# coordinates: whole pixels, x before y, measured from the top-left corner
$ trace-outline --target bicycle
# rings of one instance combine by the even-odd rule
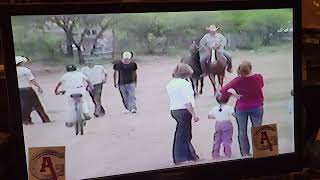
[[[83,118],[82,106],[82,102],[81,104],[82,98],[82,94],[71,94],[70,96],[74,101],[75,115],[75,119],[74,121],[70,123],[71,122],[66,122],[66,126],[69,127],[75,126],[75,129],[76,135],[84,135],[84,127],[86,123],[86,121],[84,117]],[[60,94],[64,95],[65,93],[65,91],[61,91],[56,95],[60,95]]]

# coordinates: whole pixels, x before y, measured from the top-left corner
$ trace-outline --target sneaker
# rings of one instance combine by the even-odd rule
[[[252,158],[254,156],[250,153],[247,154],[242,156],[245,158]]]
[[[130,111],[132,114],[135,114],[137,111],[134,109]]]
[[[97,117],[101,117],[105,115],[104,113],[94,113],[94,116]]]
[[[86,120],[90,120],[91,118],[89,114],[88,113],[84,113],[84,119]]]
[[[122,112],[125,114],[128,114],[132,111],[126,110]]]
[[[219,155],[214,154],[216,155],[212,155],[212,159],[214,160],[218,160],[221,159],[221,156]]]

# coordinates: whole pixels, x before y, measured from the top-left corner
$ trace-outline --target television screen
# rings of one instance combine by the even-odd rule
[[[12,16],[12,25],[25,145],[26,153],[30,147],[66,146],[66,169],[67,179],[81,179],[187,166],[210,163],[214,165],[226,161],[252,158],[251,127],[277,123],[279,154],[294,153],[293,82],[293,9],[258,9],[248,10],[199,11],[142,13],[94,14]]]

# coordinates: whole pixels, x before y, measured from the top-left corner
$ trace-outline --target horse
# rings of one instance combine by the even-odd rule
[[[207,56],[206,59],[208,74],[208,76],[213,86],[215,96],[217,91],[216,84],[216,77],[218,78],[218,82],[221,88],[223,86],[223,82],[225,77],[225,74],[227,66],[227,60],[226,58],[221,51],[215,50],[217,49],[212,48],[210,51],[210,55]],[[211,63],[213,52],[214,54],[215,60],[212,62]]]
[[[190,79],[195,96],[196,96],[203,93],[204,79],[201,75],[203,73],[201,68],[200,61],[200,57],[198,49],[199,49],[198,45],[197,45],[194,40],[189,49],[190,51],[190,56],[186,57],[184,57],[181,59],[181,63],[183,63],[187,64],[192,67],[192,68],[194,72],[191,76]],[[199,81],[200,83],[200,91],[199,88]]]

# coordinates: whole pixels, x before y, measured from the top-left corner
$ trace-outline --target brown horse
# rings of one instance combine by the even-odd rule
[[[214,90],[214,93],[215,95],[217,90],[216,85],[216,77],[217,75],[219,86],[220,84],[220,89],[223,85],[223,83],[225,75],[227,64],[227,60],[225,56],[221,52],[214,49],[213,49],[211,50],[210,51],[210,55],[208,55],[206,59],[207,65],[208,75],[211,82],[213,86]],[[214,52],[215,61],[211,62],[212,52]]]
[[[190,79],[195,95],[196,96],[203,93],[204,79],[203,77],[200,77],[203,72],[202,71],[200,63],[200,57],[198,49],[199,49],[198,45],[197,45],[194,40],[190,47],[190,56],[181,58],[181,62],[190,65],[194,71],[195,72],[191,75]],[[199,88],[199,81],[200,83],[200,91]]]

